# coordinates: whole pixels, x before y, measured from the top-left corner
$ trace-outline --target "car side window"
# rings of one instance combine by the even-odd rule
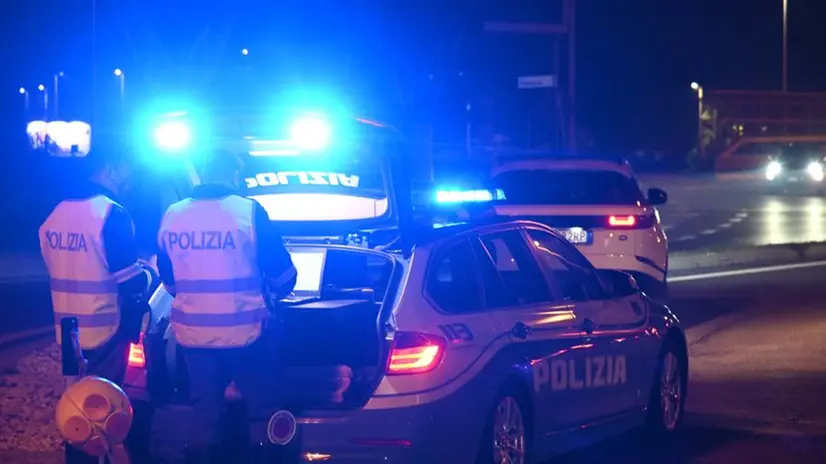
[[[562,240],[544,231],[530,229],[528,233],[538,253],[543,268],[550,274],[561,290],[563,299],[574,301],[581,301],[589,299],[604,299],[604,291],[601,283],[593,268],[584,256],[573,250]]]
[[[551,292],[538,264],[531,253],[526,242],[518,229],[484,235],[479,238],[486,253],[486,257],[500,276],[503,286],[503,294],[501,298],[494,299],[489,297],[487,302],[491,305],[502,306],[518,306],[552,301]]]
[[[440,250],[436,254],[430,266],[426,288],[428,294],[435,304],[442,310],[449,313],[465,313],[482,310],[484,306],[478,268],[473,251],[469,242],[465,239]]]

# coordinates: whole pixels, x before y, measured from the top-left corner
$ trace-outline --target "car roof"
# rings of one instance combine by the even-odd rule
[[[418,247],[458,236],[465,233],[488,233],[506,229],[510,229],[521,226],[530,226],[540,228],[564,240],[562,236],[546,225],[532,221],[524,220],[518,220],[505,216],[488,216],[480,218],[475,218],[466,222],[458,222],[446,224],[440,227],[428,228],[423,228],[416,236],[415,242]]]
[[[538,157],[503,159],[491,169],[491,177],[510,171],[531,170],[581,170],[610,171],[619,173],[632,178],[634,174],[629,162],[623,158],[617,157],[590,157],[568,156],[554,156],[552,157]]]

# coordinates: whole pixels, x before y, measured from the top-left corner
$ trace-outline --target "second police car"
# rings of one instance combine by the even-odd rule
[[[496,210],[498,214],[516,218],[530,219],[547,224],[558,230],[585,255],[598,269],[618,269],[631,273],[648,295],[662,302],[667,297],[668,253],[667,239],[656,207],[667,202],[667,194],[662,190],[653,187],[644,195],[629,163],[621,158],[551,157],[543,155],[528,154],[501,158],[491,173],[492,187],[505,191],[505,198],[497,203]]]
[[[285,302],[278,314],[282,365],[261,367],[282,370],[284,407],[297,417],[297,433],[285,442],[305,461],[356,462],[534,462],[593,442],[622,430],[646,425],[655,437],[675,432],[681,424],[687,390],[688,358],[684,332],[668,308],[642,295],[632,277],[619,271],[598,270],[560,234],[544,224],[493,217],[423,229],[403,220],[406,205],[385,165],[377,171],[340,162],[312,172],[291,167],[265,170],[266,161],[249,174],[247,183],[265,207],[283,203],[278,195],[289,195],[293,203],[303,197],[343,202],[355,198],[354,214],[342,214],[334,220],[314,221],[300,210],[292,217],[273,217],[284,224],[290,250],[300,278],[294,294]],[[152,298],[152,321],[141,344],[131,346],[126,389],[134,400],[154,404],[159,438],[173,439],[176,419],[187,411],[186,370],[167,324],[171,298],[161,286]],[[333,178],[341,185],[311,185],[312,173],[326,172],[326,184]],[[298,189],[277,190],[297,179]],[[269,178],[267,190],[258,190],[262,178]],[[391,218],[397,227],[382,227]]]

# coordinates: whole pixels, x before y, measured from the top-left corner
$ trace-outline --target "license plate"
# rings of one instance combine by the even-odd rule
[[[571,243],[574,244],[590,244],[592,241],[592,236],[591,232],[580,228],[573,228],[569,229],[562,229],[558,231]]]

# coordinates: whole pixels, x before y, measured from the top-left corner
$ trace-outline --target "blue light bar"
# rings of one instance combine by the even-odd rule
[[[293,143],[302,148],[310,150],[317,150],[326,148],[330,141],[332,129],[330,123],[325,118],[314,116],[304,116],[294,121],[290,127],[290,136]]]
[[[178,151],[188,148],[191,142],[192,135],[190,127],[186,122],[178,120],[170,120],[159,123],[154,132],[155,143],[157,147],[165,151]]]
[[[500,189],[494,190],[439,190],[436,194],[436,202],[444,204],[447,203],[460,203],[483,202],[489,202],[497,200],[505,200],[505,193]]]

